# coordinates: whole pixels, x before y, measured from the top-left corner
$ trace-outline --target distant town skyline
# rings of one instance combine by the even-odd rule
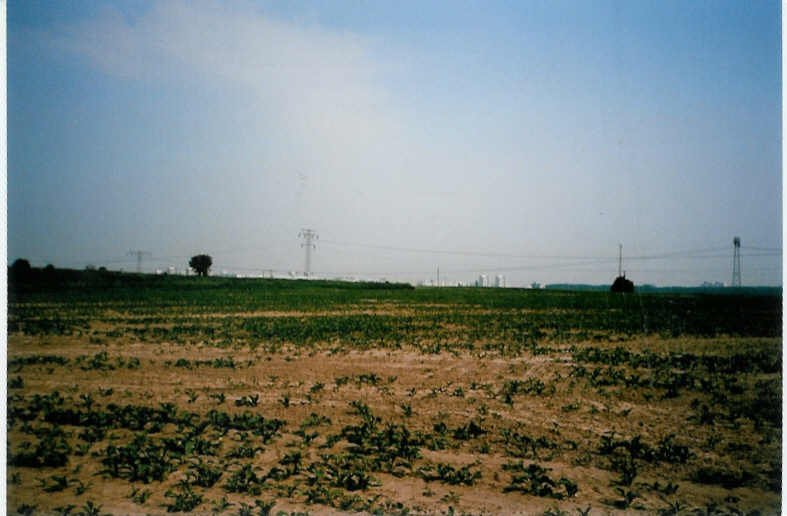
[[[624,269],[635,284],[684,285],[732,281],[733,237],[740,237],[742,285],[782,285],[781,3],[773,1],[513,2],[201,2],[138,0],[53,2],[33,0],[8,3],[8,262],[25,257],[35,266],[84,268],[87,264],[134,271],[137,263],[133,250],[150,252],[140,261],[144,272],[186,267],[189,257],[204,252],[213,257],[212,273],[253,274],[303,272],[305,259],[299,232],[308,227],[317,233],[310,266],[316,276],[378,278],[418,283],[440,277],[457,283],[504,274],[506,286],[557,283],[609,284],[617,274],[618,243],[623,243]]]

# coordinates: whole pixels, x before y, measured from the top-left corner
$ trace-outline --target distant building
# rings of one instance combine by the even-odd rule
[[[530,286],[531,289],[540,289],[541,287],[540,283],[536,282],[532,282]]]
[[[506,285],[505,276],[503,275],[496,275],[495,278],[494,286],[498,288],[504,288]]]
[[[717,282],[712,282],[704,281],[701,285],[702,287],[709,288],[718,288],[725,287],[725,283],[716,281]]]
[[[489,285],[489,280],[487,275],[485,274],[480,274],[476,282],[476,286],[479,287],[488,287]]]

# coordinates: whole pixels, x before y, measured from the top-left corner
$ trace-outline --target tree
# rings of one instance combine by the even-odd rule
[[[204,254],[200,254],[192,257],[189,261],[190,268],[194,270],[198,275],[203,276],[208,276],[208,271],[212,264],[212,258],[208,255]]]
[[[625,274],[622,276],[617,277],[611,286],[610,291],[614,293],[630,293],[634,292],[634,286],[633,282],[625,278]]]
[[[12,264],[9,270],[9,276],[11,280],[16,281],[24,281],[30,278],[32,271],[31,265],[27,259],[19,258]]]

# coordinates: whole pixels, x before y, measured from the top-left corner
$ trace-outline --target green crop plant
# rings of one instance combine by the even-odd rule
[[[301,428],[293,432],[294,435],[301,437],[302,441],[302,447],[308,447],[319,435],[318,431],[308,432]]]
[[[211,464],[205,462],[201,459],[196,460],[198,461],[192,463],[188,472],[187,476],[192,484],[202,487],[209,488],[213,486],[221,477],[223,472],[222,468],[214,466]]]
[[[631,486],[638,473],[638,470],[635,458],[631,455],[626,455],[622,456],[613,456],[611,460],[611,468],[615,471],[619,472],[620,476],[614,483],[621,486]]]
[[[61,467],[66,465],[68,461],[68,456],[72,451],[70,446],[66,440],[60,436],[48,436],[40,440],[34,447],[29,441],[22,442],[17,452],[10,454],[9,465],[35,468],[50,467]]]
[[[667,495],[671,495],[676,493],[679,487],[678,485],[670,481],[665,484],[662,484],[658,481],[652,483],[645,483],[637,484],[641,487],[660,493]]]
[[[95,426],[87,426],[78,434],[78,438],[89,443],[94,443],[103,440],[106,435],[106,431],[104,428]]]
[[[418,473],[426,482],[437,480],[452,485],[458,485],[463,484],[471,487],[481,475],[480,471],[472,471],[469,466],[464,466],[457,468],[451,465],[443,463],[424,466],[418,469]]]
[[[88,500],[82,507],[81,511],[75,514],[78,516],[104,516],[101,512],[101,505],[97,505],[92,501]]]
[[[9,370],[14,370],[19,371],[24,367],[30,365],[49,365],[51,364],[63,366],[69,363],[69,359],[65,357],[54,355],[32,355],[30,356],[26,356],[11,358],[9,358],[7,366]]]
[[[257,407],[259,400],[259,394],[253,394],[255,395],[241,396],[239,399],[235,400],[235,406],[242,407],[240,406]]]
[[[301,423],[300,427],[303,429],[310,427],[322,425],[331,425],[331,420],[329,417],[316,414],[313,412]]]
[[[254,495],[260,495],[262,480],[256,474],[253,467],[249,464],[244,464],[240,469],[231,474],[223,488],[229,492],[244,493]]]
[[[349,425],[342,428],[341,436],[355,446],[350,450],[355,454],[373,457],[378,467],[386,464],[390,468],[394,463],[396,459],[402,459],[404,464],[420,456],[420,447],[423,441],[421,437],[413,433],[405,426],[389,422],[381,426],[381,419],[373,415],[367,406],[359,402],[351,402],[362,420],[360,425]]]
[[[455,440],[468,440],[477,438],[486,434],[488,432],[481,425],[474,420],[472,420],[466,424],[455,429],[452,435]]]
[[[297,451],[294,451],[287,454],[280,460],[278,465],[271,468],[267,475],[268,478],[272,478],[278,481],[284,480],[292,476],[300,473],[302,468],[302,462],[303,458],[301,452]]]
[[[373,463],[369,459],[350,454],[341,454],[337,455],[321,455],[322,460],[309,465],[307,469],[307,480],[311,486],[319,486],[323,481],[334,487],[345,489],[349,491],[363,490],[368,488],[373,481],[370,471],[373,467]]]
[[[504,383],[500,394],[506,404],[512,404],[514,396],[519,394],[542,395],[546,392],[546,384],[542,381],[540,379],[531,377],[525,380],[509,380]]]
[[[501,433],[507,454],[517,458],[524,458],[539,459],[538,449],[554,450],[558,447],[556,443],[543,436],[534,438],[511,429],[502,429]]]
[[[673,463],[684,464],[693,456],[688,446],[678,444],[674,442],[675,436],[674,434],[670,434],[662,439],[658,444],[655,452],[657,460]]]
[[[262,450],[262,447],[255,447],[251,446],[241,445],[230,451],[227,455],[228,458],[253,458],[257,452]]]
[[[77,506],[73,504],[68,504],[64,506],[60,506],[53,508],[54,513],[60,516],[68,516],[72,515],[73,511]]]
[[[76,358],[76,362],[82,370],[113,370],[117,367],[109,361],[108,353],[106,351],[102,351],[92,356],[84,355]]]
[[[17,376],[8,380],[8,389],[20,389],[24,388],[24,382],[21,376]]]
[[[83,483],[83,481],[77,479],[76,482],[75,480],[76,485],[74,489],[74,493],[76,496],[80,496],[86,492],[92,485],[92,482],[88,482],[87,484]]]
[[[203,499],[202,495],[194,492],[191,485],[187,482],[179,482],[177,490],[167,490],[164,496],[174,500],[170,503],[165,505],[168,512],[191,512],[202,503]]]
[[[751,485],[754,483],[754,475],[750,472],[742,469],[736,468],[725,469],[718,466],[702,466],[693,471],[690,477],[692,481],[703,484],[719,485],[727,489],[731,489]]]
[[[284,421],[277,419],[268,419],[258,414],[254,414],[248,411],[240,414],[235,414],[231,416],[228,413],[212,410],[207,413],[207,422],[223,434],[232,429],[242,431],[250,431],[254,434],[262,438],[263,443],[269,442],[274,436],[278,434],[280,429],[285,425]]]
[[[140,489],[135,486],[132,486],[132,490],[128,496],[133,502],[137,504],[144,505],[153,492],[147,489]]]
[[[577,484],[567,478],[563,477],[556,481],[548,476],[549,469],[541,466],[535,463],[532,463],[526,467],[520,462],[508,463],[503,466],[503,469],[511,472],[511,480],[508,486],[503,489],[504,493],[513,491],[541,497],[549,497],[557,499],[562,499],[574,496],[578,490]]]
[[[224,512],[230,507],[234,505],[234,503],[228,501],[225,495],[220,499],[212,502],[212,514],[219,514]]]
[[[105,451],[105,457],[101,462],[106,467],[103,471],[113,477],[126,479],[130,481],[142,481],[147,484],[154,480],[161,481],[165,479],[169,472],[173,471],[176,465],[168,449],[159,442],[149,438],[146,434],[136,434],[132,442],[125,446],[109,445]]]
[[[618,509],[625,510],[630,508],[634,500],[639,497],[639,493],[625,487],[616,487],[615,489],[616,493],[620,496],[620,499],[615,500],[611,501],[611,505],[612,505]]]
[[[48,481],[44,479],[39,480],[42,490],[46,492],[57,492],[65,490],[69,486],[69,481],[67,477],[62,475],[52,475]]]
[[[223,404],[226,400],[226,395],[223,393],[213,393],[208,396],[212,399],[215,400],[217,404]]]
[[[22,504],[16,508],[16,513],[23,516],[30,516],[34,514],[36,510],[37,506],[36,505]]]

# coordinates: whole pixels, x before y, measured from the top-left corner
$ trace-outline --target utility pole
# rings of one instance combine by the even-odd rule
[[[741,242],[740,237],[735,236],[733,240],[734,248],[733,262],[732,283],[732,287],[741,287],[741,273],[740,254],[740,250]]]
[[[440,287],[440,275],[439,264],[437,267],[437,282],[436,286],[439,287]]]
[[[317,246],[311,241],[319,239],[317,233],[311,229],[302,229],[298,236],[304,239],[304,241],[301,245],[301,247],[305,248],[305,259],[304,276],[307,277],[310,275],[311,256],[311,250]]]
[[[618,277],[620,277],[623,275],[622,270],[622,244],[619,244],[619,268]]]
[[[126,254],[130,256],[135,256],[137,264],[136,271],[137,273],[141,273],[141,265],[143,257],[150,257],[152,256],[150,252],[139,250],[131,250]]]

